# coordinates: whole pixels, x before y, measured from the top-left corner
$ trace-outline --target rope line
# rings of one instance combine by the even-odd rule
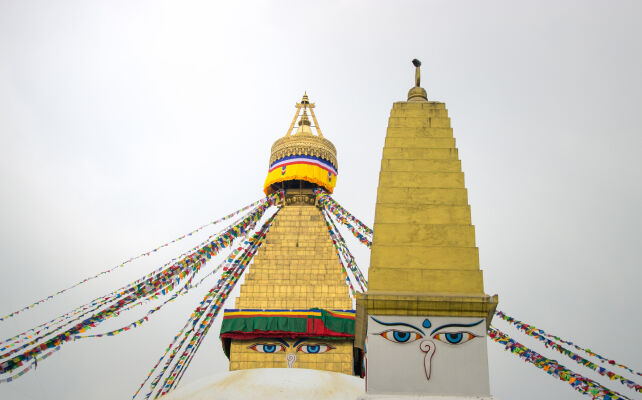
[[[236,211],[216,220],[201,226],[171,241],[124,261],[116,266],[90,277],[84,279],[76,283],[53,294],[39,300],[31,304],[19,309],[0,318],[1,322],[22,312],[33,308],[62,294],[91,280],[95,279],[118,269],[133,261],[143,257],[148,256],[164,247],[166,247],[200,231],[211,225],[215,225],[240,213],[256,206],[263,202],[265,202],[267,198],[263,198]]]
[[[590,396],[594,399],[615,400],[621,399],[630,400],[631,399],[619,393],[607,388],[596,382],[566,368],[554,360],[549,359],[530,349],[518,342],[514,340],[501,331],[491,326],[489,329],[489,338],[495,342],[504,345],[504,349],[520,357],[526,362],[530,363],[541,369],[550,375],[568,383],[574,389],[579,392]]]
[[[642,374],[625,365],[618,363],[592,351],[592,350],[581,347],[571,342],[554,335],[548,333],[541,329],[535,327],[535,326],[525,323],[505,314],[504,312],[498,310],[495,314],[500,318],[514,325],[519,329],[528,334],[530,332],[533,336],[538,335],[536,336],[551,338],[561,343],[569,345],[590,355],[599,359],[602,363],[606,363],[617,366],[620,368],[625,369],[631,373],[642,376]],[[613,379],[620,379],[618,378],[612,378],[613,373],[609,371],[605,373],[600,372],[600,367],[594,366],[597,368],[590,368],[595,370],[602,375],[606,375]]]

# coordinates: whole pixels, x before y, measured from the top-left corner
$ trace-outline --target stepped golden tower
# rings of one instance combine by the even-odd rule
[[[301,102],[296,104],[295,116],[285,136],[277,140],[272,147],[268,175],[263,188],[266,194],[282,189],[285,193],[284,201],[265,239],[265,243],[254,257],[233,309],[225,310],[221,333],[224,349],[230,360],[230,370],[258,368],[307,368],[353,374],[356,369],[353,344],[354,340],[354,320],[353,301],[345,282],[345,275],[321,211],[315,203],[314,189],[321,188],[331,193],[336,183],[338,166],[335,146],[321,134],[314,111],[314,105],[305,93]],[[293,134],[294,126],[300,115],[298,128]]]
[[[420,61],[412,60],[415,67],[415,85],[410,89],[407,100],[393,103],[384,146],[378,187],[368,291],[357,298],[357,322],[355,346],[366,348],[367,376],[366,392],[370,397],[397,395],[427,396],[456,396],[476,399],[490,395],[485,333],[497,304],[497,296],[485,295],[467,192],[447,109],[442,102],[428,101],[427,93],[420,85]]]

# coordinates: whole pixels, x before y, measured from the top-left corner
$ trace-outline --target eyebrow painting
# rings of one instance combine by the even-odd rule
[[[431,332],[431,336],[436,332],[442,329],[452,327],[471,327],[479,325],[480,323],[484,321],[484,319],[482,319],[474,323],[466,324],[462,324],[456,323],[446,324],[436,328]]]
[[[393,322],[389,323],[380,321],[375,318],[372,316],[370,316],[371,319],[377,323],[386,326],[404,326],[409,327],[418,331],[422,333],[423,334],[425,334],[423,330],[412,325],[407,323],[399,322]]]

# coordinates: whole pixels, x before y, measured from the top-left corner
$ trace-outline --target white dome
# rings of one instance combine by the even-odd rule
[[[339,399],[354,400],[365,392],[365,383],[363,379],[356,377],[334,372],[295,368],[290,369],[282,368],[262,368],[234,371],[217,374],[180,387],[162,398],[165,400],[266,400],[277,399],[281,400],[330,399]]]

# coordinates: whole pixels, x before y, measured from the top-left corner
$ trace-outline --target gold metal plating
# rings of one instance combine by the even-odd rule
[[[417,102],[421,102],[428,101],[427,96],[427,91],[420,86],[421,76],[420,68],[421,64],[420,60],[414,59],[412,64],[415,65],[415,85],[409,90],[408,95],[408,101]]]
[[[270,165],[276,161],[282,158],[293,155],[308,155],[322,158],[330,162],[334,167],[338,169],[338,165],[336,155],[336,148],[329,140],[315,136],[291,135],[279,139],[272,145],[270,160]]]
[[[316,197],[311,189],[305,188],[300,189],[287,189],[285,195],[285,205],[316,205]]]
[[[321,158],[328,161],[338,170],[337,155],[335,146],[328,140],[323,137],[313,110],[315,107],[314,103],[310,103],[307,94],[304,94],[301,102],[296,104],[296,112],[292,122],[285,136],[277,140],[271,148],[270,165],[281,158],[294,155],[307,155]],[[303,109],[303,113],[299,122],[299,127],[293,135],[292,133],[295,123]],[[311,125],[307,112],[309,109],[314,125]],[[315,128],[317,136],[313,134],[311,127]]]

